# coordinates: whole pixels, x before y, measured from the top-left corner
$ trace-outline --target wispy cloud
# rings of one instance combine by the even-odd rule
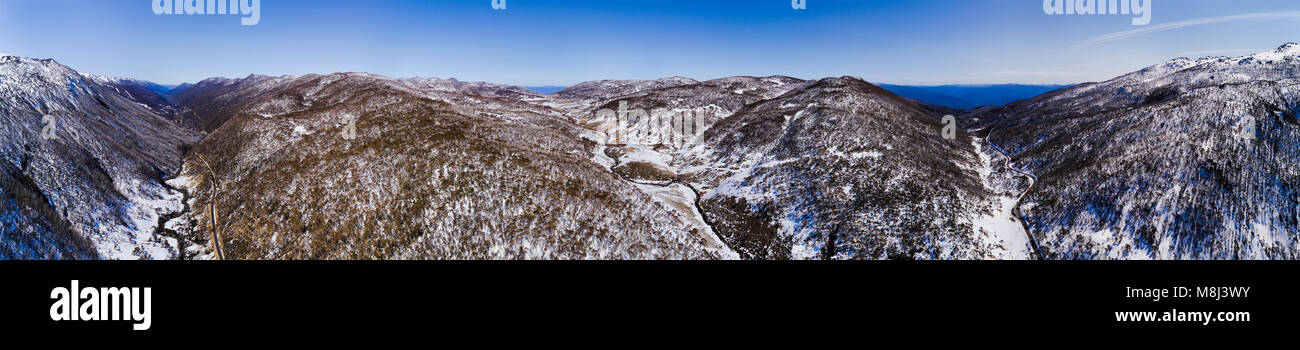
[[[1267,20],[1300,17],[1300,11],[1281,11],[1277,12],[1256,13],[1205,18],[1181,21],[1149,26],[1137,29],[1112,33],[1091,38],[1073,47],[1075,49],[1090,47],[1110,42],[1143,35],[1187,27],[1243,20]]]

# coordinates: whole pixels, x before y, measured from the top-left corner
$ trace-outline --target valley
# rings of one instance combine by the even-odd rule
[[[543,94],[523,87],[435,78],[393,78],[363,73],[209,79],[169,89],[144,81],[84,75],[53,61],[0,56],[0,106],[6,133],[0,148],[1,219],[0,257],[24,259],[682,259],[1294,259],[1300,252],[1300,210],[1296,74],[1300,71],[1300,46],[1291,43],[1269,52],[1234,58],[1176,59],[1103,82],[1045,87],[1042,94],[996,106],[983,105],[964,112],[907,98],[854,76],[805,80],[786,76],[594,81]],[[1254,141],[1232,138],[1243,115],[1259,120]],[[954,112],[961,127],[953,138],[943,137],[941,117]],[[42,115],[58,119],[58,140],[42,139]],[[685,122],[652,111],[691,111],[691,132],[683,133]]]

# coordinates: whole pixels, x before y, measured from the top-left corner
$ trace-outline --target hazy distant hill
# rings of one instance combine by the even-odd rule
[[[535,92],[548,95],[556,93],[563,90],[567,88],[566,86],[549,86],[529,86],[525,87],[525,88]]]
[[[917,100],[930,104],[965,110],[971,109],[982,106],[996,106],[1030,98],[1055,90],[1071,86],[1072,85],[1027,85],[1017,84],[918,86],[879,84],[879,86],[900,96]]]

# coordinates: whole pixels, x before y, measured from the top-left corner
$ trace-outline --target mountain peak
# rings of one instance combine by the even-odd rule
[[[840,86],[855,85],[872,85],[868,82],[861,78],[853,76],[843,76],[841,77],[830,77],[817,80],[813,85],[836,85]]]
[[[78,84],[83,78],[79,73],[51,59],[35,59],[16,56],[0,56],[0,86],[6,85],[13,86],[24,86],[30,88],[37,85],[54,86],[60,86],[74,83]]]
[[[1300,55],[1300,44],[1293,42],[1288,42],[1277,48],[1273,52],[1281,53],[1288,56],[1295,55]]]
[[[1300,44],[1293,42],[1289,42],[1284,44],[1276,49],[1245,57],[1248,58],[1252,58],[1261,61],[1273,61],[1284,60],[1292,58],[1300,58]]]

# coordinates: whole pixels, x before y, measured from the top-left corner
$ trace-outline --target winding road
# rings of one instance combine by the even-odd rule
[[[216,249],[216,256],[218,260],[225,260],[224,255],[224,251],[217,227],[218,218],[216,208],[217,180],[218,178],[209,163],[201,155],[199,159],[209,171],[211,176],[210,181],[210,203],[211,217],[210,224],[212,241]]]
[[[645,182],[632,179],[614,170],[621,163],[620,159],[611,157],[614,161],[613,165],[609,168],[611,172],[615,174],[625,181],[636,184],[659,187],[668,187],[677,184],[683,185],[692,191],[694,198],[693,204],[701,219],[710,229],[718,243],[728,250],[730,249],[720,235],[714,223],[708,216],[701,204],[702,194],[696,187],[689,183],[678,179],[667,182]]]
[[[993,128],[987,134],[986,141],[992,148],[1002,155],[1005,159],[1004,163],[1006,168],[1029,179],[1029,185],[1016,199],[1013,209],[1014,213],[1019,220],[1030,243],[1034,253],[1038,260],[1045,260],[1038,243],[1028,227],[1024,218],[1020,211],[1020,204],[1024,198],[1036,184],[1038,180],[1037,176],[1031,173],[1013,167],[1011,163],[1012,157],[999,146],[992,142],[993,131],[997,128]]]

